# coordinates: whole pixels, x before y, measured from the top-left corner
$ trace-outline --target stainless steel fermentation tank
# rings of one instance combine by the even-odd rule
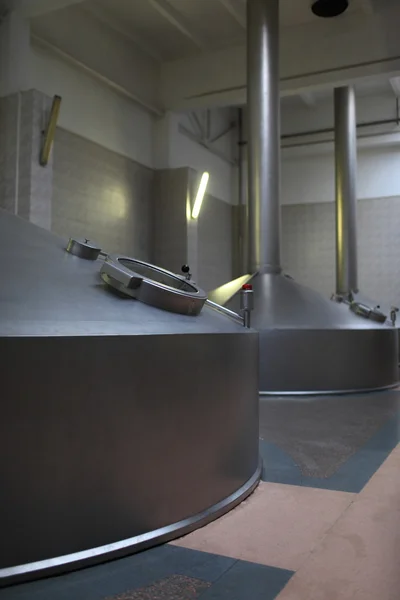
[[[138,297],[138,301],[111,291],[99,276],[104,259],[86,260],[65,251],[66,243],[50,233],[12,215],[0,211],[0,336],[1,364],[0,477],[0,585],[68,569],[128,553],[179,536],[221,515],[248,495],[258,482],[260,471],[258,452],[258,334],[205,306],[197,316],[188,316],[182,303],[187,289],[187,313],[194,309],[190,294],[198,293],[192,284],[165,285],[165,272],[148,281],[148,266],[135,265],[135,273],[129,277],[130,258],[113,258],[102,277],[125,280],[129,293]],[[160,290],[167,293],[168,312],[149,305],[160,301]],[[100,250],[88,243],[83,249],[90,254]],[[179,303],[169,303],[175,292]]]
[[[279,0],[248,0],[248,66],[248,138],[249,192],[248,196],[250,256],[248,275],[219,288],[210,294],[211,299],[233,308],[238,304],[237,292],[243,283],[251,281],[254,289],[255,309],[252,316],[252,325],[260,333],[260,392],[270,394],[299,393],[303,394],[345,392],[380,389],[396,385],[398,381],[397,333],[388,319],[380,323],[382,316],[373,306],[360,300],[353,287],[356,283],[355,196],[355,114],[349,93],[341,91],[336,94],[337,190],[338,289],[341,302],[334,302],[282,274],[280,252],[280,110],[279,87]],[[354,302],[349,302],[352,293]]]

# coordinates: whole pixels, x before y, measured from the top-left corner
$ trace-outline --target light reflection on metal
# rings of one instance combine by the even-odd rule
[[[244,284],[249,283],[255,276],[255,274],[246,274],[219,287],[213,290],[208,293],[208,298],[218,304],[223,305],[227,304],[233,297],[237,294]]]

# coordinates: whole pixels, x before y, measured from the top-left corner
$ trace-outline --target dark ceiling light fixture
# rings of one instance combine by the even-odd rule
[[[325,18],[329,18],[338,16],[346,11],[349,5],[349,0],[314,0],[312,3],[311,9],[314,14],[319,17]]]

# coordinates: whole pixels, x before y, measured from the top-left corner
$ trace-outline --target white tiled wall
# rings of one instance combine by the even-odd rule
[[[10,212],[15,213],[16,207],[16,172],[17,150],[17,94],[0,99],[0,207]]]
[[[42,167],[39,163],[39,159],[42,142],[42,133],[51,104],[51,99],[39,92],[33,90],[11,95],[0,100],[0,207],[47,229],[51,226],[52,166],[52,156],[47,167]]]
[[[328,298],[335,288],[335,206],[332,202],[319,204],[300,204],[291,206],[287,205],[282,207],[282,243],[283,263],[285,270],[299,281],[319,291]],[[378,302],[400,305],[400,197],[377,199],[366,199],[358,202],[358,243],[359,287],[361,292]]]
[[[151,260],[152,248],[153,188],[154,172],[125,157],[119,155],[83,138],[59,128],[56,135],[54,150],[54,169],[52,231],[64,237],[74,236],[91,238],[107,251],[123,253],[145,260]]]

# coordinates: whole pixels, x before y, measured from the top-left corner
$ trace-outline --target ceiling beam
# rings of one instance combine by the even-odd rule
[[[0,8],[10,11],[17,11],[23,16],[29,18],[37,17],[43,14],[81,3],[84,0],[3,0],[0,4]]]
[[[206,45],[206,41],[202,39],[202,37],[198,35],[186,21],[182,14],[175,9],[165,0],[149,0],[150,4],[168,21],[200,49],[204,49]]]
[[[130,27],[126,26],[123,22],[118,19],[116,19],[110,11],[99,5],[90,4],[89,6],[83,5],[82,10],[90,14],[102,23],[107,25],[116,32],[122,35],[134,43],[139,49],[150,57],[159,62],[163,60],[162,55],[155,50],[153,46],[147,42],[135,33],[133,33]]]
[[[53,53],[61,58],[68,63],[88,74],[120,94],[143,108],[148,112],[156,116],[160,117],[164,115],[164,111],[153,105],[139,95],[131,92],[125,87],[113,81],[108,77],[100,73],[66,51],[61,49],[50,42],[32,33],[31,38],[37,46]]]
[[[234,166],[237,164],[235,160],[231,158],[221,151],[214,147],[211,143],[207,141],[203,138],[193,133],[189,130],[182,124],[178,124],[178,131],[183,135],[192,141],[205,148],[210,152],[232,166]]]
[[[246,17],[244,13],[244,11],[240,11],[237,7],[233,5],[232,0],[219,0],[219,1],[226,9],[236,21],[243,29],[246,29]]]

